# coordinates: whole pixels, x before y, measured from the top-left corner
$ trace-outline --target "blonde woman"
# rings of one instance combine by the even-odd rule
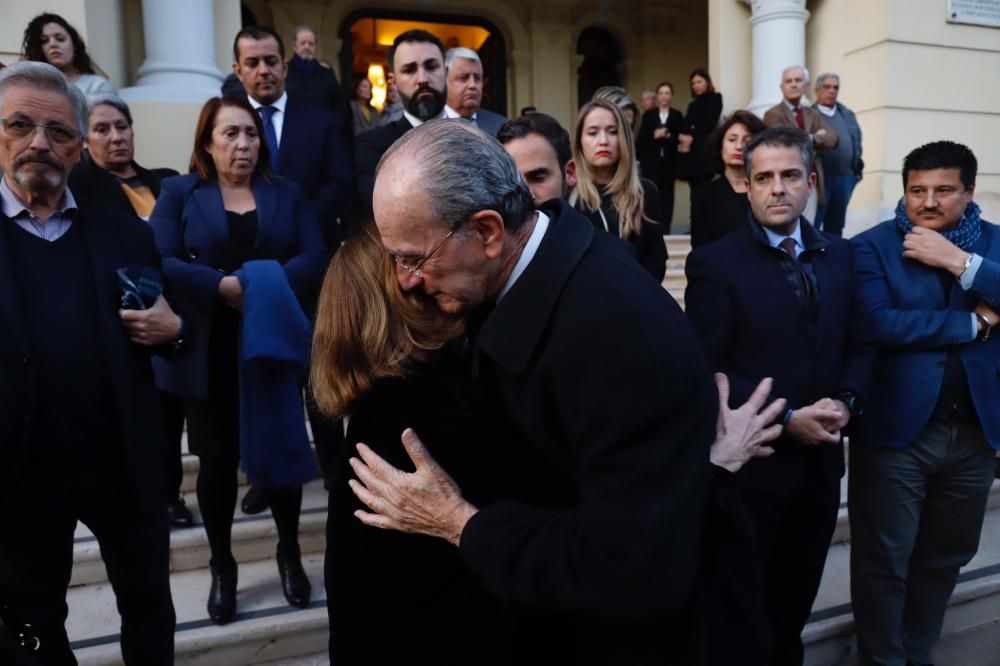
[[[595,226],[628,242],[640,264],[659,282],[665,275],[667,254],[660,223],[660,196],[653,183],[639,177],[635,159],[632,130],[618,107],[607,100],[596,99],[583,106],[579,114],[574,134],[573,157],[577,166],[577,184],[569,199],[570,203],[590,219]]]

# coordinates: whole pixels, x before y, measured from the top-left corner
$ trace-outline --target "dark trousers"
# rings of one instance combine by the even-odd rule
[[[165,436],[168,448],[167,475],[166,489],[168,502],[176,501],[180,495],[180,490],[183,479],[182,450],[182,440],[184,425],[184,397],[160,390],[160,400],[163,417]]]
[[[75,665],[64,626],[67,615],[66,592],[71,577],[75,526],[80,520],[96,535],[121,617],[121,648],[126,664],[144,665],[173,664],[175,619],[169,584],[169,532],[163,504],[150,505],[133,491],[121,453],[99,451],[97,446],[83,454],[62,460],[34,461],[30,472],[21,478],[18,507],[0,527],[4,557],[12,572],[12,584],[6,591],[9,605],[19,621],[31,625],[41,645],[35,654],[42,665]]]
[[[846,212],[854,189],[858,181],[854,174],[834,174],[824,173],[824,179],[825,195],[826,203],[819,205],[816,214],[816,228],[837,236],[842,236],[846,218]]]
[[[896,449],[861,442],[851,448],[849,498],[851,537],[851,594],[861,664],[904,665],[908,662],[931,663],[931,652],[939,637],[946,607],[961,567],[968,563],[977,551],[990,487],[994,479],[995,457],[979,425],[933,419],[909,446]]]
[[[671,232],[674,204],[675,174],[673,170],[667,170],[659,169],[650,174],[649,179],[657,186],[660,196],[661,210],[659,222],[662,228],[662,235],[669,235]]]
[[[840,483],[828,481],[822,473],[820,456],[808,462],[816,468],[807,473],[794,492],[777,494],[749,490],[744,493],[746,506],[755,527],[765,611],[771,635],[771,664],[775,666],[802,666],[804,655],[801,634],[810,614],[820,584],[828,550],[835,526],[840,500]]]

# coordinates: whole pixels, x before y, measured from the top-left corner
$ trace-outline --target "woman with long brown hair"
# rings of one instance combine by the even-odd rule
[[[338,250],[330,264],[321,291],[312,350],[311,385],[318,406],[328,415],[343,418],[344,445],[332,456],[326,473],[330,482],[325,570],[332,664],[463,663],[473,655],[476,663],[509,663],[499,641],[488,638],[496,629],[497,604],[464,565],[458,550],[443,540],[366,527],[353,514],[365,508],[347,486],[356,477],[349,463],[358,442],[362,442],[395,467],[411,472],[415,469],[400,441],[403,430],[413,427],[434,457],[460,482],[477,493],[477,502],[486,500],[496,480],[504,478],[502,461],[482,460],[480,441],[491,435],[480,423],[471,385],[464,372],[460,337],[465,328],[461,319],[441,313],[434,303],[401,291],[394,263],[384,248],[375,226],[363,227]],[[447,651],[426,637],[438,634],[446,626],[450,637]]]
[[[654,184],[638,175],[632,131],[620,109],[608,100],[595,99],[581,107],[576,125],[573,146],[573,157],[577,171],[577,184],[568,201],[592,221],[595,227],[622,238],[631,245],[638,261],[659,282],[665,276],[667,255],[660,220],[660,198]]]

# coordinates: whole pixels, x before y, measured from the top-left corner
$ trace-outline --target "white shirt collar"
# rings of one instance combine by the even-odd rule
[[[837,109],[836,105],[829,107],[816,103],[815,108],[827,117],[831,117],[835,115]]]
[[[419,126],[425,122],[425,121],[419,119],[408,112],[409,111],[403,110],[403,115],[410,123],[414,128]],[[446,113],[444,110],[441,114],[432,119],[444,118]]]
[[[498,294],[496,300],[498,302],[506,295],[528,266],[536,253],[547,230],[549,222],[549,217],[544,213],[540,211],[536,211],[537,217],[534,228],[510,276]]]
[[[801,229],[801,218],[797,223],[794,231],[787,236],[776,233],[767,226],[761,225],[772,247],[781,249],[780,244],[784,239],[789,237],[796,241],[796,252],[800,253],[804,248]]]
[[[804,99],[800,98],[798,107],[789,102],[787,99],[783,99],[783,102],[788,109],[794,113],[795,109],[798,108],[804,108],[803,100]]]
[[[464,118],[456,111],[451,107],[449,105],[445,105],[444,112],[444,117],[452,119],[463,119],[474,122],[475,122],[477,115],[475,112],[470,118]]]
[[[283,92],[281,96],[276,101],[269,105],[275,108],[278,112],[283,114],[285,112],[285,108],[287,101],[287,92]],[[266,105],[259,103],[253,96],[247,95],[250,105],[256,110]]]

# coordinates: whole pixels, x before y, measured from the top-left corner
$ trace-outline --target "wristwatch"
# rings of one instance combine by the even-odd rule
[[[834,399],[843,402],[847,407],[852,417],[860,415],[863,411],[860,401],[854,392],[847,390],[843,390],[834,395]]]

